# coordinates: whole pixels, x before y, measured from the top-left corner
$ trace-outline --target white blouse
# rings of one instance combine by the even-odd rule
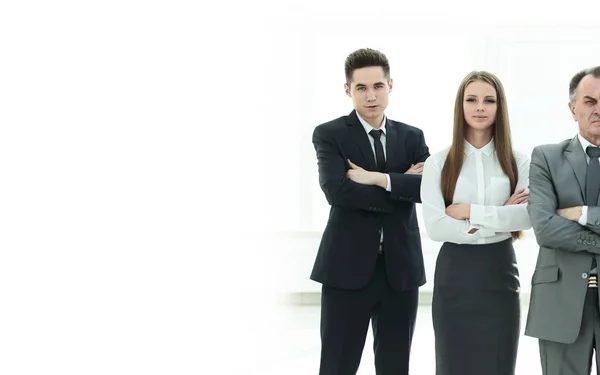
[[[465,154],[464,163],[458,179],[453,199],[454,204],[471,204],[470,220],[457,220],[447,215],[441,188],[441,172],[450,148],[430,156],[425,163],[422,177],[421,194],[424,222],[428,236],[433,240],[463,244],[483,244],[499,242],[511,237],[511,232],[530,229],[531,225],[526,204],[503,206],[512,194],[509,180],[500,167],[495,150],[494,139],[480,150],[465,141]],[[528,187],[529,158],[523,154],[514,151],[518,172],[516,191]],[[473,234],[467,233],[474,228],[479,229]]]

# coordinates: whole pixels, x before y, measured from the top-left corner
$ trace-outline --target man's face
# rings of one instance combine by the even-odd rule
[[[357,69],[354,72],[349,87],[347,83],[345,87],[347,95],[352,98],[354,108],[359,115],[369,123],[374,122],[381,121],[385,110],[388,104],[388,96],[392,89],[392,80],[387,80],[381,67],[376,66]],[[381,125],[378,122],[376,126]]]
[[[600,140],[600,78],[597,78],[590,74],[584,77],[579,84],[577,88],[575,104],[569,102],[569,107],[573,116],[574,120],[578,122],[580,134],[589,141],[597,144]]]

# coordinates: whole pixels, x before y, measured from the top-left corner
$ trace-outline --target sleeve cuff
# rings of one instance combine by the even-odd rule
[[[494,235],[495,235],[495,231],[491,230],[480,225],[474,224],[467,220],[467,222],[469,225],[466,231],[466,234],[471,236],[476,235],[477,235],[483,238],[484,237],[490,237]],[[477,229],[477,231],[473,233],[468,233],[473,229]]]
[[[470,222],[473,224],[477,225],[481,225],[484,223],[485,209],[483,205],[474,204],[470,204]]]
[[[391,192],[391,180],[390,175],[386,173],[385,175],[387,180],[387,182],[386,191]]]
[[[579,219],[578,222],[580,225],[584,226],[587,224],[588,210],[588,206],[583,206],[582,209],[582,214]]]

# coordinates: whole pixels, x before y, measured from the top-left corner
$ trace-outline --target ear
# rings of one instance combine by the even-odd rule
[[[577,121],[575,111],[575,106],[569,101],[568,105],[571,113],[573,117],[574,120]]]
[[[392,92],[393,84],[393,79],[390,78],[388,83],[389,87],[389,92]]]
[[[344,86],[346,94],[349,97],[351,97],[350,88],[348,84],[346,83],[345,82]]]

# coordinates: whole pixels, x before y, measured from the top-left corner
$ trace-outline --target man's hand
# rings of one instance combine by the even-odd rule
[[[504,206],[509,205],[514,205],[518,204],[527,203],[528,202],[528,198],[529,192],[524,188],[522,188],[514,193],[504,204]]]
[[[384,173],[367,171],[353,163],[348,159],[348,162],[351,168],[346,172],[346,177],[355,182],[360,184],[369,185],[376,185],[381,187],[385,189],[387,188],[387,179]]]
[[[557,214],[569,220],[571,220],[577,222],[580,218],[582,214],[582,206],[577,206],[575,207],[565,208],[557,210]]]
[[[446,208],[446,214],[449,216],[454,218],[458,220],[462,220],[469,219],[470,217],[470,204],[452,204]]]
[[[423,170],[424,162],[418,162],[420,163],[412,164],[411,166],[404,174],[422,175]]]

